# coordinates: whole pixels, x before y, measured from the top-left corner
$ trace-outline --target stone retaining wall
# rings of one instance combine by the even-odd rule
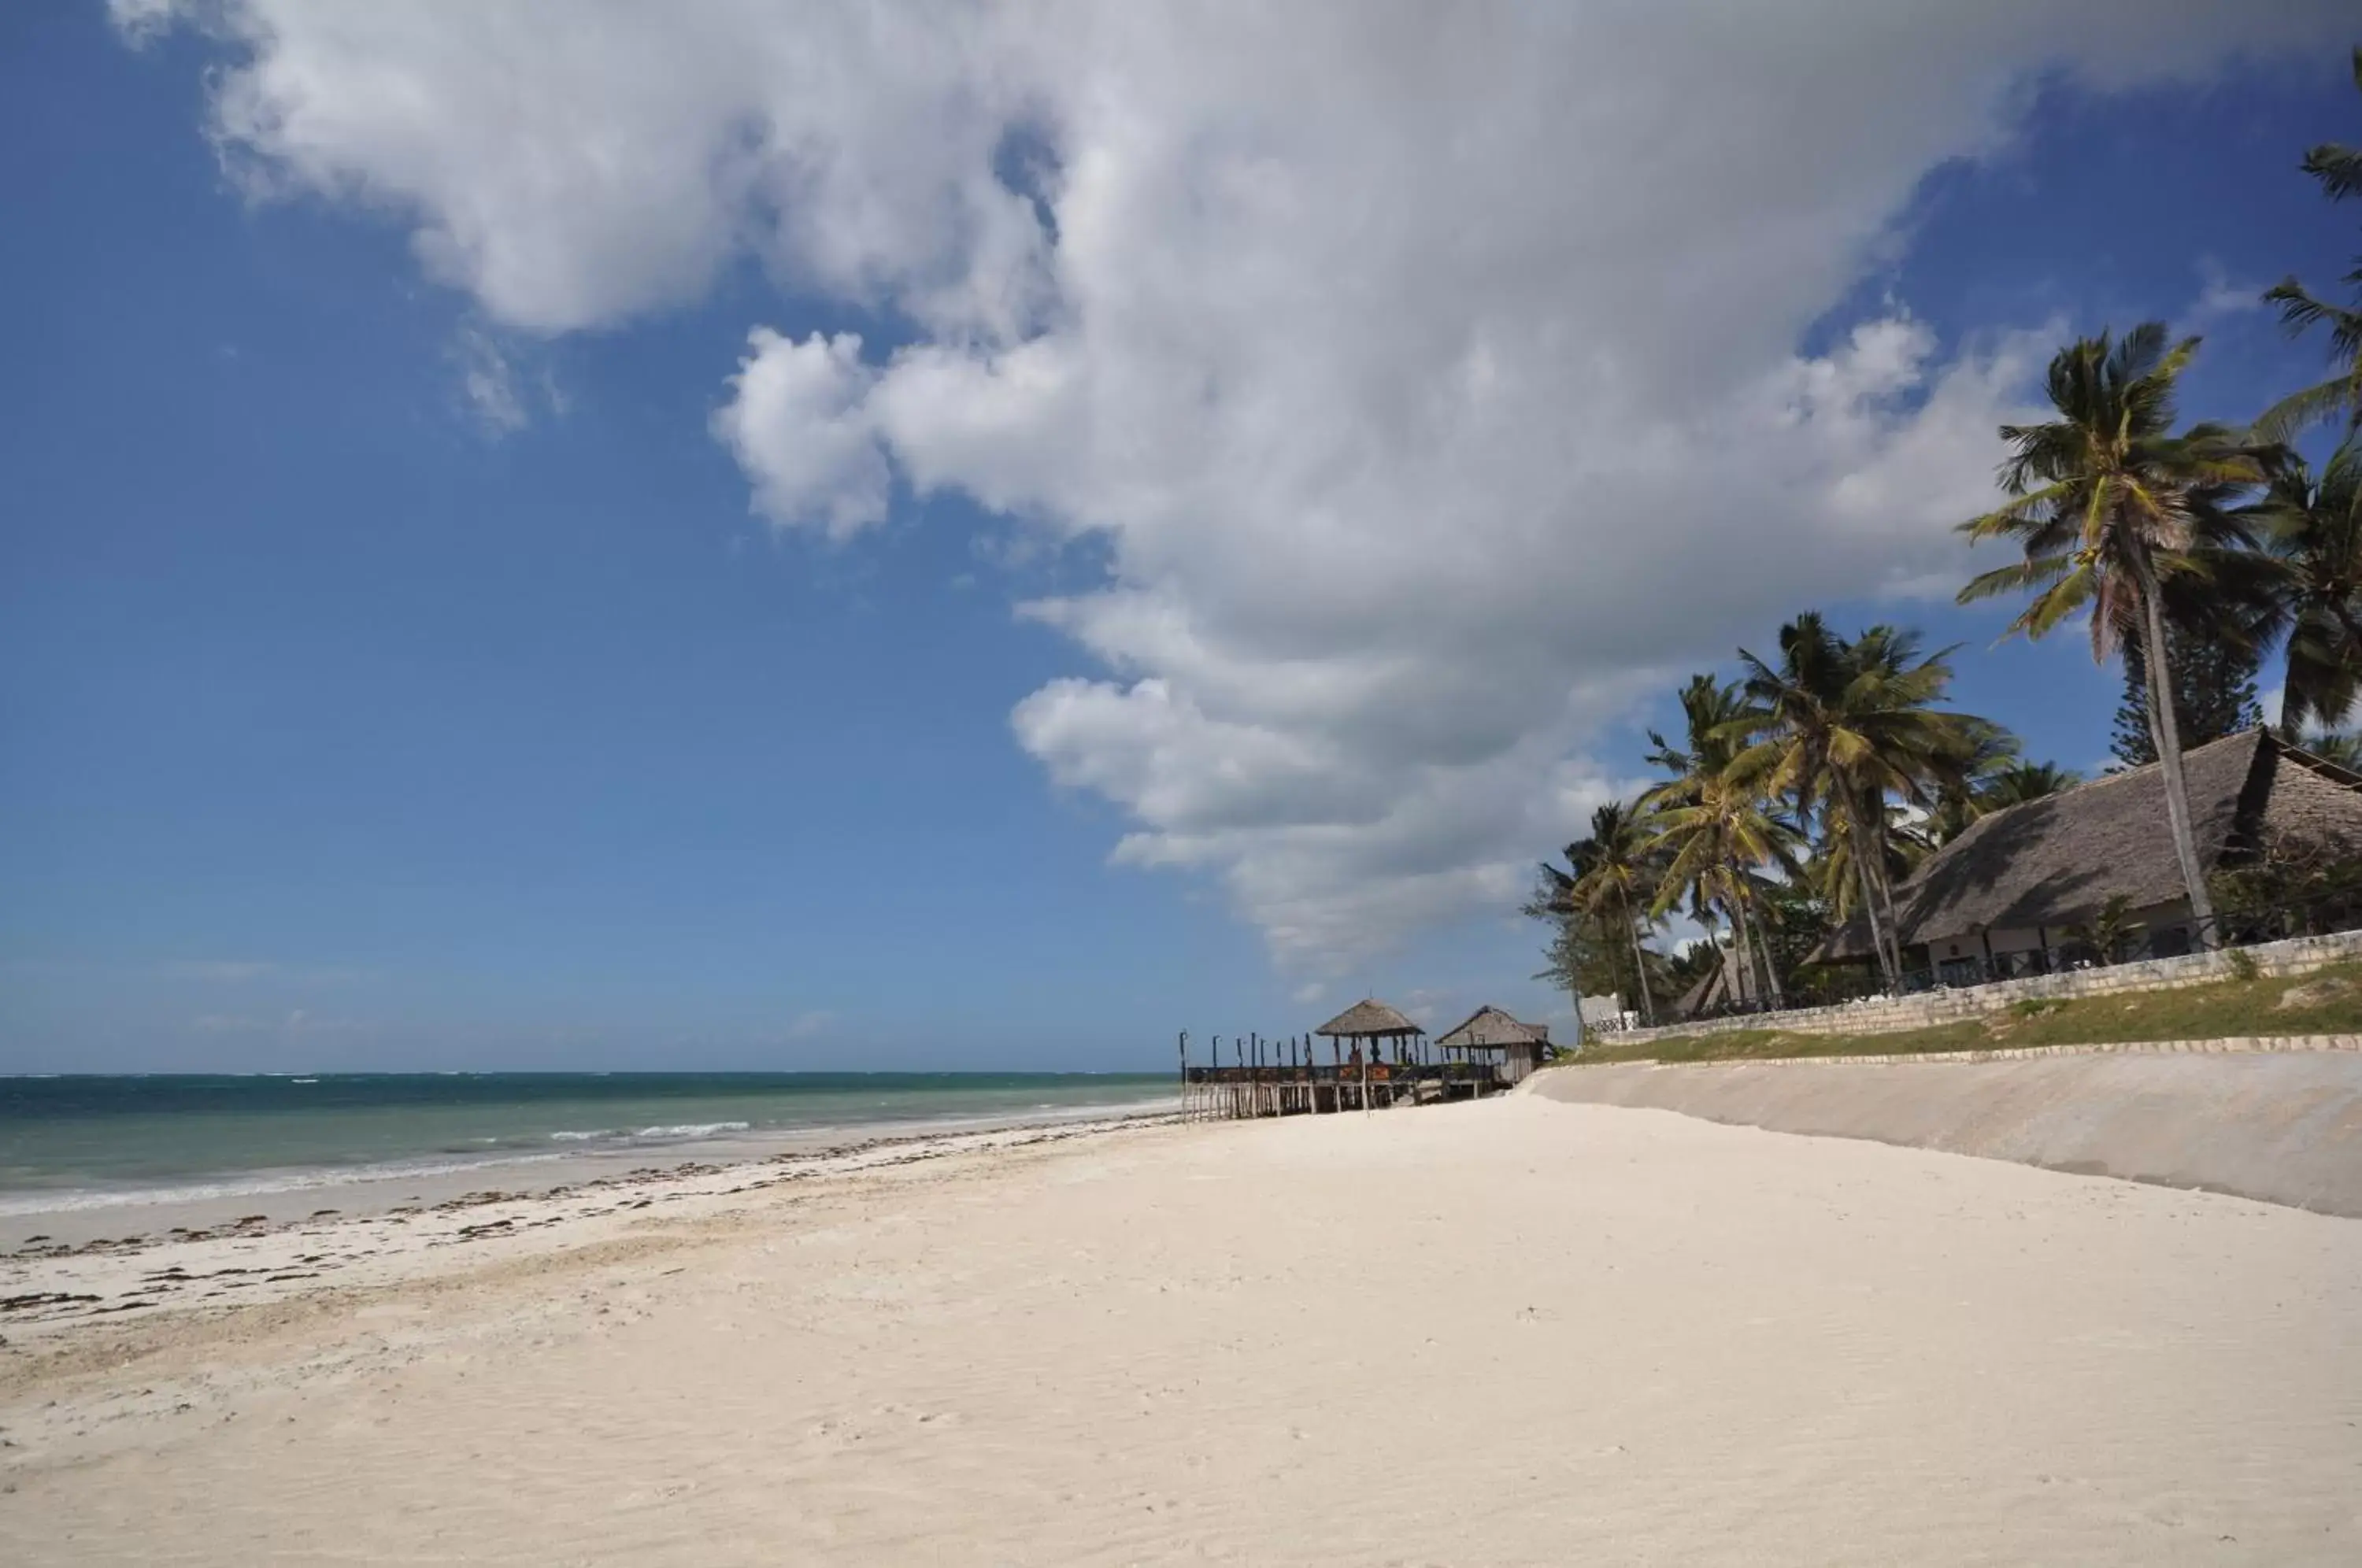
[[[1770,1057],[1744,1057],[1681,1065],[1690,1066],[1877,1065],[1981,1063],[2085,1055],[2202,1055],[2362,1052],[2362,1034],[2249,1036],[2128,1043],[2105,1043],[1965,1050]],[[1593,1070],[1633,1064],[1593,1064]],[[1564,1066],[1576,1068],[1585,1066],[1578,1059]]]
[[[2235,955],[2245,955],[2263,976],[2302,974],[2332,963],[2362,956],[2362,931],[2290,939],[2242,948],[2080,970],[1898,998],[1596,1034],[1600,1044],[1620,1046],[1734,1031],[1772,1029],[1798,1033],[1879,1033],[1926,1028],[1987,1016],[2022,1000],[2081,998],[2183,988],[2231,977]]]

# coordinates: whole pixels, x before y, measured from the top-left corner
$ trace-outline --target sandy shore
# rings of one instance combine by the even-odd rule
[[[1475,1105],[1273,1123],[1000,1133],[800,1163],[732,1166],[551,1198],[299,1226],[144,1249],[6,1259],[6,1294],[98,1295],[0,1315],[0,1560],[11,1562],[2350,1562],[2362,1559],[2362,1223],[2251,1202],[1937,1154],[1521,1096]],[[94,1317],[138,1281],[175,1272],[242,1290],[173,1284],[159,1306]]]

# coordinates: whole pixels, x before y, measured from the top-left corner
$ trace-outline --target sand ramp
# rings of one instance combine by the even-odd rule
[[[1532,1079],[1528,1092],[1555,1100],[1665,1110],[1707,1120],[1797,1133],[1866,1139],[2174,1187],[2228,1193],[2349,1217],[2362,1216],[2362,1055],[2341,1053],[2200,1055],[2081,1055],[1962,1063],[1857,1065],[1836,1061],[1582,1067],[1551,1071]]]

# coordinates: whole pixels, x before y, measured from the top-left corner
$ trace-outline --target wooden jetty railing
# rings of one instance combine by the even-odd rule
[[[1480,1060],[1391,1061],[1369,1058],[1319,1064],[1311,1060],[1311,1051],[1292,1042],[1264,1042],[1252,1035],[1232,1040],[1233,1062],[1223,1066],[1220,1036],[1214,1039],[1212,1064],[1192,1064],[1188,1059],[1188,1036],[1181,1035],[1180,1060],[1184,1116],[1189,1119],[1242,1119],[1374,1110],[1482,1097],[1506,1089],[1509,1086],[1496,1066]],[[1259,1060],[1265,1053],[1279,1059]]]

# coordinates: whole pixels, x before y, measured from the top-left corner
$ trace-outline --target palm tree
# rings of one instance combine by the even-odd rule
[[[2212,908],[2193,838],[2168,664],[2161,583],[2170,576],[2203,580],[2209,567],[2200,547],[2236,541],[2239,530],[2222,507],[2235,488],[2262,481],[2258,449],[2213,424],[2174,434],[2176,381],[2199,347],[2195,337],[2169,348],[2163,324],[2147,323],[2115,342],[2105,333],[2064,348],[2049,364],[2047,393],[2058,419],[2031,426],[2002,426],[2001,435],[2014,448],[2000,475],[2008,503],[1960,525],[1971,542],[2007,536],[2022,545],[2024,559],[1975,577],[1958,595],[1962,603],[2025,590],[2034,597],[2008,629],[2038,638],[2089,606],[2094,659],[2105,660],[2127,633],[2141,638],[2147,671],[2150,721],[2166,784],[2170,828],[2195,922],[2208,947],[2216,944]]]
[[[2080,774],[2054,764],[2018,761],[1995,772],[1987,779],[1980,795],[1981,815],[2056,795],[2082,782]]]
[[[1889,888],[1904,878],[1935,846],[1923,828],[1912,822],[1909,806],[1888,801],[1879,813],[1884,822],[1873,823],[1867,810],[1862,816],[1868,834],[1870,867],[1866,873],[1857,857],[1851,824],[1843,815],[1824,812],[1812,860],[1805,870],[1840,927],[1862,912],[1865,889]],[[1893,927],[1897,952],[1904,944],[1890,911],[1880,916]],[[1882,912],[1893,911],[1892,896],[1874,900],[1874,907]]]
[[[1793,874],[1801,836],[1758,788],[1744,787],[1731,776],[1731,729],[1749,711],[1738,682],[1693,675],[1682,691],[1682,714],[1690,732],[1683,747],[1649,729],[1649,763],[1672,776],[1639,800],[1658,815],[1658,837],[1667,863],[1653,913],[1661,916],[1685,897],[1693,915],[1708,922],[1718,909],[1731,922],[1731,939],[1744,974],[1761,966],[1765,990],[1775,1006],[1786,1004],[1770,944],[1755,944],[1755,913],[1760,906],[1757,872],[1772,864]]]
[[[2332,732],[2314,735],[2304,740],[2303,749],[2329,762],[2352,771],[2362,772],[2362,735],[2350,732]]]
[[[1955,773],[1939,784],[1935,803],[1923,826],[1928,847],[1939,847],[1954,839],[1976,820],[1994,808],[1987,802],[1992,781],[2018,764],[2018,739],[1996,728],[1976,738]]]
[[[2257,421],[2257,437],[2277,442],[2289,440],[2302,429],[2343,414],[2349,435],[2362,427],[2362,308],[2341,306],[2313,296],[2291,276],[2266,293],[2263,299],[2280,307],[2282,323],[2293,333],[2301,333],[2319,324],[2329,326],[2332,362],[2342,367],[2328,380],[2283,398]],[[2362,149],[2327,142],[2310,150],[2301,167],[2318,181],[2333,203],[2362,193]],[[2356,86],[2362,91],[2362,47],[2356,47],[2352,61]],[[2340,281],[2362,287],[2362,265]]]
[[[2139,921],[2132,915],[2130,896],[2120,893],[2111,895],[2090,921],[2067,926],[2066,934],[2071,942],[2087,946],[2095,953],[2098,966],[2114,965],[2129,937],[2142,929]]]
[[[2192,510],[2194,539],[2180,564],[2188,569],[2165,575],[2159,581],[2167,657],[2164,674],[2181,745],[2188,749],[2253,728],[2262,721],[2255,682],[2267,646],[2279,640],[2285,623],[2285,574],[2279,561],[2257,548],[2251,508],[2227,509],[2210,492]],[[2124,694],[2114,717],[2113,754],[2125,767],[2144,766],[2158,759],[2143,638],[2135,635],[2121,643]]]
[[[1622,802],[1609,801],[1593,811],[1590,836],[1566,846],[1567,872],[1544,865],[1545,880],[1553,885],[1552,903],[1563,911],[1620,928],[1630,947],[1643,1018],[1653,1023],[1653,998],[1648,980],[1646,955],[1639,938],[1639,912],[1653,900],[1660,863],[1650,813]]]
[[[1784,1004],[1783,990],[1771,950],[1752,938],[1759,899],[1756,872],[1772,864],[1792,871],[1800,836],[1760,790],[1741,785],[1727,773],[1735,750],[1728,731],[1747,712],[1739,686],[1698,674],[1679,693],[1688,734],[1679,747],[1650,729],[1649,762],[1671,776],[1641,797],[1640,806],[1656,813],[1661,851],[1667,863],[1652,913],[1661,917],[1684,898],[1700,922],[1709,922],[1717,911],[1729,920],[1741,972],[1753,975],[1759,963],[1766,991],[1776,1007]]]
[[[1843,834],[1883,975],[1891,988],[1901,983],[1902,961],[1892,901],[1890,799],[1926,805],[1938,784],[1966,769],[1981,739],[1994,733],[1985,722],[1936,709],[1952,679],[1948,649],[1922,657],[1918,634],[1874,625],[1850,644],[1832,634],[1817,613],[1806,613],[1781,629],[1778,665],[1740,649],[1750,711],[1731,725],[1731,736],[1751,742],[1732,762],[1730,772],[1738,781],[1794,801],[1800,820],[1820,817],[1825,855],[1831,841]]]
[[[1730,920],[1738,958],[1744,971],[1753,972],[1759,951],[1770,998],[1776,1008],[1785,1006],[1783,989],[1770,954],[1756,944],[1749,911],[1757,897],[1755,870],[1770,865],[1793,866],[1798,834],[1772,811],[1760,794],[1719,773],[1703,779],[1692,802],[1667,807],[1659,813],[1659,843],[1667,860],[1651,915],[1661,916],[1686,896],[1701,913],[1718,909]]]
[[[2301,459],[2290,457],[2277,465],[2266,495],[2243,513],[2257,525],[2264,549],[2281,568],[2274,596],[2275,629],[2287,635],[2281,728],[2290,737],[2301,734],[2308,721],[2329,727],[2344,722],[2362,686],[2362,446],[2350,442],[2337,449],[2317,479]]]

